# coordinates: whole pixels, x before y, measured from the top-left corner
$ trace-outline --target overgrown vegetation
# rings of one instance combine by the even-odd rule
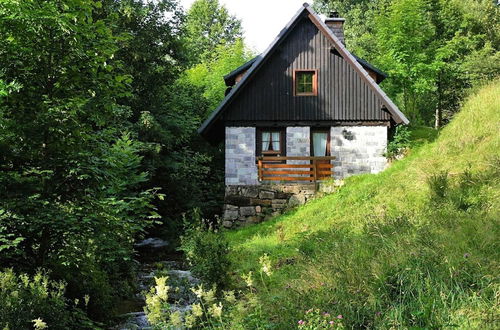
[[[181,239],[181,244],[179,249],[184,252],[186,259],[189,263],[191,271],[207,285],[215,285],[218,289],[222,289],[228,285],[228,271],[230,266],[230,262],[228,257],[229,251],[228,244],[224,236],[219,233],[216,229],[206,223],[198,216],[194,223],[186,222],[187,227]]]
[[[391,168],[378,175],[366,175],[349,178],[339,192],[314,201],[272,221],[225,234],[230,242],[233,278],[241,290],[245,285],[240,276],[249,272],[258,273],[261,268],[259,260],[265,253],[270,257],[273,273],[265,284],[255,282],[260,315],[257,322],[251,310],[239,315],[243,319],[250,314],[254,328],[289,328],[300,325],[299,321],[308,321],[304,311],[311,309],[343,316],[343,325],[348,328],[413,328],[440,328],[447,327],[470,328],[495,328],[498,315],[498,297],[500,286],[497,275],[500,257],[498,244],[500,199],[500,137],[498,133],[500,81],[496,81],[469,99],[460,113],[440,134],[436,141],[414,147],[406,158],[393,164]]]
[[[135,268],[133,243],[151,229],[171,238],[173,247],[182,229],[181,214],[197,207],[208,218],[219,212],[223,190],[221,151],[202,142],[196,131],[214,103],[224,97],[224,83],[219,77],[221,72],[244,63],[248,56],[241,38],[240,22],[215,0],[198,0],[190,11],[185,12],[176,1],[104,0],[22,1],[10,0],[0,2],[0,196],[0,269],[12,267],[19,276],[32,276],[39,269],[53,280],[65,282],[64,298],[73,301],[89,295],[88,306],[75,306],[96,321],[110,322],[117,302],[123,297],[132,295]],[[203,76],[211,85],[199,85],[196,66],[204,67]],[[57,318],[42,319],[49,328],[57,327]],[[78,322],[67,327],[84,328],[87,324]],[[67,304],[60,304],[69,314],[74,307]],[[34,296],[25,296],[27,305],[36,300]],[[205,25],[207,21],[219,22],[211,26]],[[19,329],[30,327],[24,323]]]

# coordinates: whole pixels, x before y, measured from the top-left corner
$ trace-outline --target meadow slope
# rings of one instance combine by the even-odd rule
[[[317,199],[299,208],[265,223],[226,233],[231,249],[233,283],[241,288],[245,286],[240,276],[251,271],[256,274],[253,310],[234,315],[233,324],[248,328],[294,328],[301,319],[310,322],[304,310],[316,308],[334,315],[342,315],[344,325],[349,328],[440,328],[444,327],[473,328],[499,328],[499,275],[500,145],[500,81],[495,81],[469,98],[458,115],[430,142],[419,139],[408,156],[378,175],[364,175],[349,178],[338,192]],[[259,258],[265,253],[271,258],[273,273],[270,277],[259,275]]]

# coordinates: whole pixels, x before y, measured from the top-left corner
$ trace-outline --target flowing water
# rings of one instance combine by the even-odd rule
[[[192,275],[190,271],[186,270],[180,254],[171,254],[165,253],[168,247],[168,243],[158,238],[149,238],[140,242],[135,245],[140,254],[139,263],[139,270],[137,278],[137,283],[138,291],[133,299],[122,301],[120,308],[122,312],[120,325],[111,328],[115,330],[132,330],[151,329],[144,311],[145,302],[144,291],[148,291],[154,284],[155,273],[159,271],[163,274],[167,274],[169,278],[168,284],[171,288],[169,295],[170,310],[174,311],[178,310],[182,312],[188,311],[195,298],[190,288],[199,283],[199,280]]]

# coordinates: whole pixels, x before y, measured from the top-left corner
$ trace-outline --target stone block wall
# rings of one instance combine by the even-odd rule
[[[378,173],[386,167],[387,161],[384,155],[387,145],[387,126],[340,126],[331,128],[331,154],[336,157],[334,164],[335,179],[342,179],[352,175],[366,173]],[[258,172],[255,157],[256,129],[252,127],[226,127],[226,133],[225,150],[226,154],[225,165],[225,186],[242,185],[260,185],[258,178]],[[310,156],[310,127],[286,127],[286,144],[287,156]],[[287,161],[291,164],[305,163],[303,161]]]
[[[371,173],[379,173],[387,166],[387,160],[384,156],[387,147],[388,131],[387,126],[346,126],[344,127],[331,127],[331,154],[337,158],[333,161],[334,167],[335,179],[342,179],[356,174]]]
[[[286,127],[286,156],[310,156],[310,127]]]
[[[227,228],[237,228],[249,224],[258,223],[280,214],[285,210],[292,207],[303,204],[315,195],[315,184],[295,184],[282,185],[234,185],[226,186],[224,207],[223,226]]]
[[[233,185],[255,185],[259,184],[258,179],[258,173],[255,159],[256,127],[226,127],[225,146],[225,182],[226,186]]]

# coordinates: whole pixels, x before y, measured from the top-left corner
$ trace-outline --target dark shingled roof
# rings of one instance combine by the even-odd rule
[[[305,11],[311,20],[324,34],[333,44],[334,48],[344,59],[366,82],[376,95],[378,95],[384,102],[383,106],[390,113],[392,118],[396,124],[408,124],[409,120],[406,117],[371,77],[368,73],[352,54],[348,51],[342,43],[309,5],[305,2],[302,8],[297,12],[291,20],[270,45],[265,52],[254,59],[247,72],[239,83],[234,86],[226,97],[205,121],[198,130],[199,134],[208,139],[212,140],[213,134],[212,129],[220,128],[219,120],[229,104],[233,101],[234,97],[239,94],[240,90],[244,88],[251,79],[273,52],[274,50],[289,33],[294,27],[296,22]]]

